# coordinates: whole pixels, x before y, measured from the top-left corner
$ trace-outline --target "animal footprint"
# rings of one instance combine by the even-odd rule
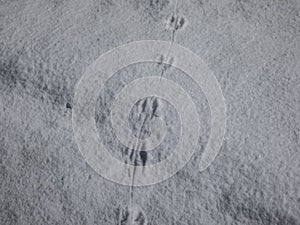
[[[166,59],[165,61],[165,57],[164,55],[160,55],[159,59],[158,60],[158,64],[160,67],[163,63],[163,72],[164,72],[173,65],[174,61],[174,57],[172,56],[168,56],[167,54]]]
[[[131,205],[127,206],[121,210],[119,218],[119,222],[118,225],[146,225],[148,224],[146,215],[143,210],[139,206],[135,205]]]
[[[166,30],[175,30],[175,31],[180,29],[184,27],[186,23],[185,18],[181,16],[175,15],[175,16],[173,15],[167,19],[166,24]]]

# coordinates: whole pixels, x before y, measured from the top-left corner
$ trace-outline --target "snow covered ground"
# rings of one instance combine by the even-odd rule
[[[194,225],[233,225],[237,224],[262,225],[300,225],[300,39],[300,0],[191,0],[100,0],[0,0],[0,208],[0,224],[108,224],[163,225],[167,224]],[[144,98],[133,107],[129,119],[129,124],[134,133],[143,138],[150,134],[148,128],[137,134],[142,115],[154,114],[164,119],[169,126],[168,132],[160,146],[147,155],[131,155],[131,149],[123,148],[113,134],[109,114],[114,98],[121,89],[135,79],[147,76],[160,76],[175,81],[185,89],[195,103],[201,126],[201,134],[195,153],[185,167],[172,177],[155,185],[136,187],[125,186],[109,181],[95,171],[81,154],[74,136],[72,121],[73,102],[76,84],[86,70],[99,56],[120,45],[141,40],[160,40],[181,45],[191,50],[203,59],[218,80],[224,96],[227,112],[227,123],[225,136],[220,152],[207,170],[200,172],[198,162],[208,141],[210,126],[210,115],[208,103],[201,89],[184,73],[178,69],[158,63],[136,63],[120,70],[108,81],[97,100],[95,117],[97,130],[112,155],[120,161],[142,165],[154,164],[166,159],[172,152],[180,136],[178,115],[172,104],[162,99]]]

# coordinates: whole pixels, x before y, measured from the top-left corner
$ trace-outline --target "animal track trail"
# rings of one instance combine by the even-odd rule
[[[142,120],[142,123],[138,131],[138,139],[141,139],[145,129],[145,127],[148,127],[153,117],[157,117],[159,113],[159,109],[160,103],[158,99],[156,97],[152,96],[151,98],[146,98],[142,100],[138,103],[137,111],[136,112],[139,116],[139,120]],[[131,223],[128,224],[134,224],[139,225],[148,224],[144,221],[146,221],[146,217],[144,212],[140,210],[139,209],[138,211],[136,207],[129,207],[126,214],[125,212],[125,218],[127,214],[128,216],[130,209],[131,211],[131,218],[129,218],[131,222]],[[147,152],[145,151],[139,151],[138,155],[136,151],[132,150],[130,158],[130,161],[134,161],[134,165],[136,166],[140,163],[143,167],[146,166],[147,158]],[[133,169],[132,178],[132,182],[130,192],[130,205],[132,204],[134,196],[134,189],[133,191],[135,179],[136,168]],[[139,142],[135,143],[135,150],[137,146],[138,146]],[[145,114],[142,118],[141,117],[142,114]],[[136,219],[131,219],[134,217],[136,217]]]
[[[146,135],[152,133],[149,130],[149,124],[154,117],[158,117],[158,113],[159,103],[157,98],[153,94],[151,97],[140,101],[139,104],[139,109],[140,109],[138,113],[140,122],[142,120],[141,126],[139,126],[137,139],[144,138],[146,129]],[[174,13],[167,22],[167,30],[172,30],[170,45],[166,55],[162,54],[159,59],[158,66],[162,67],[160,77],[162,79],[166,71],[172,66],[174,62],[174,58],[172,55],[170,56],[171,49],[174,43],[176,31],[184,27],[185,23],[185,19],[181,16],[177,15],[178,0],[177,0],[175,6]],[[134,191],[133,191],[135,179],[135,174],[136,170],[134,167],[132,175],[132,182],[130,192],[130,202],[129,206],[122,210],[120,214],[119,225],[144,225],[148,224],[147,219],[145,214],[140,207],[134,206],[132,204],[134,196]],[[130,157],[130,161],[134,160],[134,165],[137,166],[137,162],[138,158],[142,161],[142,165],[145,166],[147,159],[147,151],[140,151],[138,155],[133,149]],[[156,93],[159,87],[161,82],[160,81],[155,92]],[[139,144],[138,140],[135,144],[136,148]],[[167,59],[168,63],[162,63]]]

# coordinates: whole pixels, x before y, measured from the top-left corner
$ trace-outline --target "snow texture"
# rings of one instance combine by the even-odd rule
[[[0,207],[0,225],[25,224],[112,224],[163,225],[167,224],[186,225],[300,225],[300,44],[300,0],[182,0],[176,1],[166,0],[0,0]],[[75,86],[88,66],[102,54],[117,46],[139,40],[162,40],[179,44],[193,51],[205,61],[220,83],[226,101],[227,115],[227,128],[223,144],[217,157],[207,170],[199,172],[197,162],[207,142],[209,134],[209,108],[202,92],[184,73],[171,67],[154,63],[141,63],[132,65],[121,70],[108,81],[96,104],[96,121],[99,135],[105,136],[105,143],[117,159],[132,164],[154,164],[168,157],[178,138],[178,115],[172,105],[161,99],[143,99],[134,106],[129,118],[129,123],[136,136],[141,123],[139,114],[161,115],[171,128],[161,146],[150,154],[133,152],[136,158],[132,158],[130,149],[122,148],[113,135],[108,118],[113,98],[122,87],[132,80],[150,73],[163,76],[179,83],[191,96],[202,119],[203,132],[199,140],[199,147],[188,164],[173,177],[163,182],[151,186],[131,188],[110,182],[95,172],[83,158],[75,140],[72,125],[72,109]],[[150,131],[145,128],[139,136],[146,137]]]

